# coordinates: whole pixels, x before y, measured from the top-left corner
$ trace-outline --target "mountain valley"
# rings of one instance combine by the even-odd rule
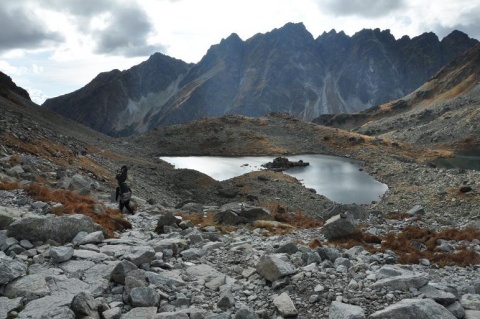
[[[104,72],[80,91],[48,101],[43,107],[31,102],[27,92],[16,85],[6,74],[0,73],[0,318],[400,318],[410,312],[426,318],[475,318],[480,313],[480,171],[437,167],[435,159],[454,156],[456,151],[479,149],[480,46],[463,34],[453,33],[440,42],[431,33],[412,39],[394,40],[388,31],[364,30],[351,38],[331,31],[314,40],[302,25],[290,25],[244,41],[234,35],[213,46],[197,66],[156,54],[142,64],[126,71]],[[288,157],[290,154],[328,154],[359,160],[360,167],[389,188],[381,200],[363,205],[341,205],[303,186],[301,182],[281,172],[262,170],[219,182],[197,171],[176,168],[159,159],[160,156],[216,155],[217,156],[267,155]],[[319,98],[317,90],[308,91],[301,84],[327,75],[323,93],[331,88],[324,63],[335,58],[346,64],[360,51],[342,51],[341,42],[358,42],[360,36],[393,53],[402,45],[413,67],[428,65],[424,75],[402,73],[409,80],[392,90],[393,84],[381,81],[403,63],[386,65],[381,73],[357,87],[352,83],[330,96],[328,101],[344,101],[335,106],[335,111],[359,111],[351,114],[322,115],[302,107]],[[134,215],[119,212],[115,198],[115,172],[123,165],[128,165]],[[438,55],[407,54],[417,42],[442,48],[441,61]],[[306,59],[322,44],[339,55],[331,54],[320,62]],[[262,79],[248,59],[261,56]],[[305,76],[284,84],[281,79],[288,73],[293,80],[302,69]],[[365,93],[365,98],[349,96],[352,86]],[[72,116],[69,120],[56,112],[63,107]],[[300,111],[287,103],[300,99],[302,106]],[[364,77],[370,61],[360,68],[358,76]],[[302,49],[291,56],[285,52],[293,47]],[[373,96],[374,87],[389,96]],[[285,101],[284,108],[271,109],[270,106]],[[130,114],[130,122],[113,114]],[[241,89],[228,89],[242,82]]]

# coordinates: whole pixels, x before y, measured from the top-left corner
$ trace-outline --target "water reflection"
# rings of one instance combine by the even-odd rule
[[[385,184],[378,182],[365,172],[359,170],[358,162],[345,158],[323,155],[296,155],[287,157],[291,161],[300,161],[309,162],[310,166],[292,168],[283,173],[296,177],[308,188],[313,188],[319,193],[336,202],[346,204],[355,203],[359,204],[372,202],[380,199],[388,188]],[[217,180],[221,181],[253,171],[262,169],[261,165],[272,161],[275,157],[239,157],[193,156],[191,157],[162,157],[160,158],[172,164],[177,168],[188,168],[202,172]]]

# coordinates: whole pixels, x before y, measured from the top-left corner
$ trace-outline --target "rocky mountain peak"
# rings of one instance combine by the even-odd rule
[[[264,34],[258,34],[244,41],[235,33],[211,46],[199,63],[190,64],[159,54],[154,54],[145,62],[121,73],[116,72],[109,75],[110,85],[95,85],[95,90],[89,90],[89,85],[69,96],[68,101],[61,97],[45,101],[45,106],[110,135],[126,135],[138,133],[163,125],[182,123],[198,118],[234,114],[260,116],[273,112],[285,112],[304,120],[311,120],[322,114],[357,112],[388,101],[400,98],[414,91],[438,71],[448,62],[478,42],[458,33],[453,33],[440,42],[434,33],[426,33],[411,39],[406,36],[397,41],[389,30],[373,29],[364,29],[350,36],[341,31],[332,30],[314,39],[302,23],[289,23]]]
[[[24,89],[16,85],[13,81],[9,76],[2,72],[0,72],[0,95],[6,97],[10,96],[9,92],[14,93],[28,100],[31,100],[29,95],[27,91]]]

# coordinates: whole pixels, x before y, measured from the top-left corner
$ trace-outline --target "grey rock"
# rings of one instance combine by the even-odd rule
[[[424,208],[420,205],[415,205],[413,208],[408,211],[407,212],[408,215],[413,216],[425,215],[426,214]]]
[[[160,296],[153,288],[147,287],[136,287],[131,289],[128,299],[129,304],[134,307],[150,307],[157,306],[160,300]]]
[[[321,229],[321,233],[324,235],[327,240],[332,240],[337,239],[344,238],[355,235],[359,233],[359,231],[356,226],[353,219],[349,217],[345,218],[342,218],[341,215],[336,215],[327,220],[324,225]]]
[[[157,312],[157,308],[155,307],[138,307],[132,309],[128,312],[121,316],[121,319],[154,319]]]
[[[423,294],[427,298],[433,299],[434,300],[438,303],[442,305],[447,306],[451,304],[456,301],[456,296],[452,293],[441,290],[429,284],[428,284],[418,290],[420,291],[419,292]]]
[[[455,317],[460,319],[465,317],[465,310],[461,304],[457,301],[447,306],[447,308]]]
[[[476,294],[465,294],[460,298],[460,302],[463,307],[467,310],[480,310],[480,295]]]
[[[62,246],[58,247],[51,247],[49,253],[49,255],[54,263],[61,263],[69,260],[73,257],[74,253],[74,251],[73,247],[67,246]]]
[[[16,309],[20,308],[22,305],[22,298],[20,297],[11,299],[6,297],[0,297],[0,319],[6,319],[9,312]]]
[[[46,296],[51,293],[47,283],[44,275],[40,274],[34,274],[32,275],[27,275],[20,278],[16,279],[10,283],[5,287],[5,295],[10,298],[23,297],[26,302]]]
[[[50,239],[62,244],[68,243],[81,231],[85,231],[89,233],[100,230],[104,230],[97,224],[95,224],[91,218],[84,215],[75,214],[57,217],[47,217],[39,218],[31,217],[17,220],[8,226],[8,236],[14,237],[20,240],[25,239],[32,241],[46,241]]]
[[[161,312],[163,313],[159,313],[153,318],[156,319],[190,319],[189,315],[187,313],[181,312]]]
[[[0,285],[4,285],[19,277],[26,275],[27,267],[24,263],[17,260],[12,260],[10,258],[6,259],[0,259]]]
[[[99,305],[97,301],[90,295],[84,292],[82,292],[76,295],[75,295],[73,299],[71,304],[71,308],[74,312],[77,317],[83,317],[87,316],[96,319],[100,319],[100,316],[98,310]]]
[[[273,303],[280,315],[284,317],[294,317],[298,315],[298,312],[294,304],[289,295],[285,292],[284,292],[273,300]]]
[[[480,317],[480,311],[478,310],[465,310],[465,315],[464,319],[479,319]]]
[[[283,277],[297,273],[294,266],[290,263],[280,259],[278,255],[270,255],[266,254],[261,257],[256,266],[257,273],[259,274],[269,281],[273,282]]]
[[[92,243],[95,244],[103,242],[104,238],[105,239],[104,235],[102,231],[97,231],[86,235],[78,242],[79,245],[83,245]]]
[[[233,319],[259,319],[259,317],[255,312],[254,310],[245,306],[244,306],[238,310],[233,317]]]
[[[131,248],[124,254],[124,258],[137,266],[139,266],[143,264],[148,264],[152,261],[155,256],[155,250],[150,246],[135,246]]]
[[[233,307],[235,303],[235,300],[233,295],[230,289],[226,289],[220,293],[220,297],[218,302],[217,303],[217,307],[219,307],[221,309],[225,310]]]
[[[329,312],[329,319],[364,319],[365,315],[364,311],[361,307],[353,305],[347,304],[337,301],[333,301],[330,307]]]
[[[276,250],[275,253],[285,253],[289,255],[295,254],[298,250],[298,248],[296,244],[292,242],[286,243],[288,244],[283,245]]]
[[[428,283],[429,279],[426,275],[418,274],[412,275],[403,275],[394,277],[386,278],[379,280],[370,286],[374,289],[381,289],[383,288],[407,291],[412,288],[420,288],[424,286]]]
[[[122,311],[120,307],[115,307],[102,312],[102,315],[104,319],[120,319],[122,314]]]
[[[415,319],[424,318],[447,319],[455,319],[454,315],[444,307],[437,303],[431,299],[404,299],[399,302],[389,306],[382,310],[376,312],[371,315],[370,318],[393,319]]]
[[[32,317],[35,319],[35,318],[42,319],[76,319],[75,315],[73,311],[67,307],[56,307],[52,309],[47,309],[47,310],[41,313],[39,317]]]
[[[188,248],[188,243],[185,239],[181,238],[170,238],[168,239],[157,239],[151,240],[147,242],[148,245],[154,248],[155,252],[162,252],[167,249],[171,249],[173,252],[174,256],[178,256],[180,252]]]
[[[186,282],[181,278],[179,271],[172,271],[158,273],[150,272],[146,271],[145,275],[149,283],[154,285],[158,287],[164,287],[164,286],[172,288],[173,287],[178,287],[185,286]]]
[[[70,317],[70,313],[74,315],[74,314],[69,308],[74,295],[56,295],[54,296],[46,296],[42,298],[36,299],[26,304],[25,309],[21,311],[18,315],[18,319],[38,319],[43,318],[47,319],[50,314],[54,313],[58,313],[62,314],[66,311],[62,310],[58,310],[55,308],[65,308],[71,311],[65,313],[67,313]],[[69,318],[68,316],[63,318]],[[59,319],[61,317],[56,317]]]
[[[191,266],[186,269],[186,273],[190,276],[194,277],[195,278],[204,280],[208,281],[221,275],[223,274],[221,273],[212,267],[208,265],[204,264],[198,264],[200,265],[195,265]]]

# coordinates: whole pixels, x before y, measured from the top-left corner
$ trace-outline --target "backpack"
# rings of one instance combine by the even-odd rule
[[[131,199],[131,197],[132,193],[130,188],[126,182],[122,182],[124,183],[120,183],[120,200],[122,201],[126,201]]]

